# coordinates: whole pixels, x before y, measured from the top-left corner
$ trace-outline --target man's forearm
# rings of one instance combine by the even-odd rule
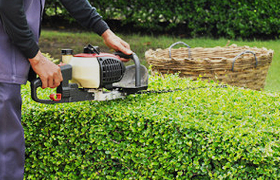
[[[0,18],[3,26],[6,32],[14,45],[16,45],[27,58],[31,58],[35,57],[39,50],[39,48],[35,40],[33,33],[30,29],[27,22],[26,16],[24,10],[23,0],[0,0]]]
[[[73,1],[65,0],[60,0],[61,2],[73,17],[83,26],[93,30],[95,32],[100,35],[101,35],[108,29],[109,29],[108,25],[102,19],[102,18],[97,12],[95,8],[91,6],[87,0],[77,0]]]

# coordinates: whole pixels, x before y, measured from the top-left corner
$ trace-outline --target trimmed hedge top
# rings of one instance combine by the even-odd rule
[[[23,87],[22,92],[24,101],[22,121],[25,129],[27,153],[25,179],[179,179],[231,179],[235,178],[248,179],[275,179],[280,178],[280,150],[279,146],[280,120],[280,98],[279,94],[241,89],[232,87],[222,88],[216,88],[216,84],[182,79],[175,75],[169,75],[164,78],[157,75],[150,78],[149,89],[170,89],[192,87],[205,87],[163,94],[145,95],[129,95],[127,99],[103,102],[85,102],[54,105],[38,104],[30,100],[28,87]]]

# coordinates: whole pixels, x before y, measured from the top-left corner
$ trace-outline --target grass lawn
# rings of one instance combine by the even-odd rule
[[[100,47],[101,51],[108,52],[112,51],[103,44],[102,38],[97,35],[93,33],[84,32],[82,33],[64,32],[45,30],[43,30],[41,36],[40,45],[43,52],[48,53],[55,58],[60,58],[60,50],[64,48],[72,48],[74,51],[74,53],[79,53],[83,51],[83,47],[89,43],[96,46]],[[119,36],[130,44],[133,51],[137,53],[143,64],[148,65],[145,61],[144,54],[148,49],[164,48],[168,48],[171,44],[178,41],[182,41],[186,43],[192,47],[207,47],[224,46],[228,43],[228,39],[221,38],[221,39],[200,38],[188,39],[178,37],[160,36],[143,36],[135,34],[133,35],[123,35],[119,34]],[[255,46],[259,48],[264,47],[271,49],[275,52],[271,66],[268,73],[267,78],[265,89],[267,91],[280,92],[280,40],[270,40],[266,41],[256,40],[251,41],[237,40],[230,40],[230,44],[237,44],[238,46],[242,46],[246,45],[251,47]]]

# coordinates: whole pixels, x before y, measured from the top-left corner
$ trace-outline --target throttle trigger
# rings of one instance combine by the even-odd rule
[[[49,96],[52,101],[60,101],[62,96],[60,93],[56,93],[58,94],[52,94]]]

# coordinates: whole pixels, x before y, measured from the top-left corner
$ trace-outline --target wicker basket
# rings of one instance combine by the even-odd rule
[[[249,46],[238,47],[237,45],[233,45],[226,47],[204,48],[199,47],[191,49],[188,45],[183,42],[178,42],[173,44],[167,49],[148,50],[145,54],[146,59],[149,64],[152,65],[152,71],[156,71],[163,74],[170,73],[179,73],[183,77],[189,77],[193,79],[201,78],[214,80],[217,82],[222,82],[226,84],[258,90],[260,90],[264,88],[266,78],[269,67],[272,61],[273,54],[273,50],[268,50],[265,48],[247,47]],[[178,44],[183,44],[189,48],[181,47],[178,49],[171,49]]]

